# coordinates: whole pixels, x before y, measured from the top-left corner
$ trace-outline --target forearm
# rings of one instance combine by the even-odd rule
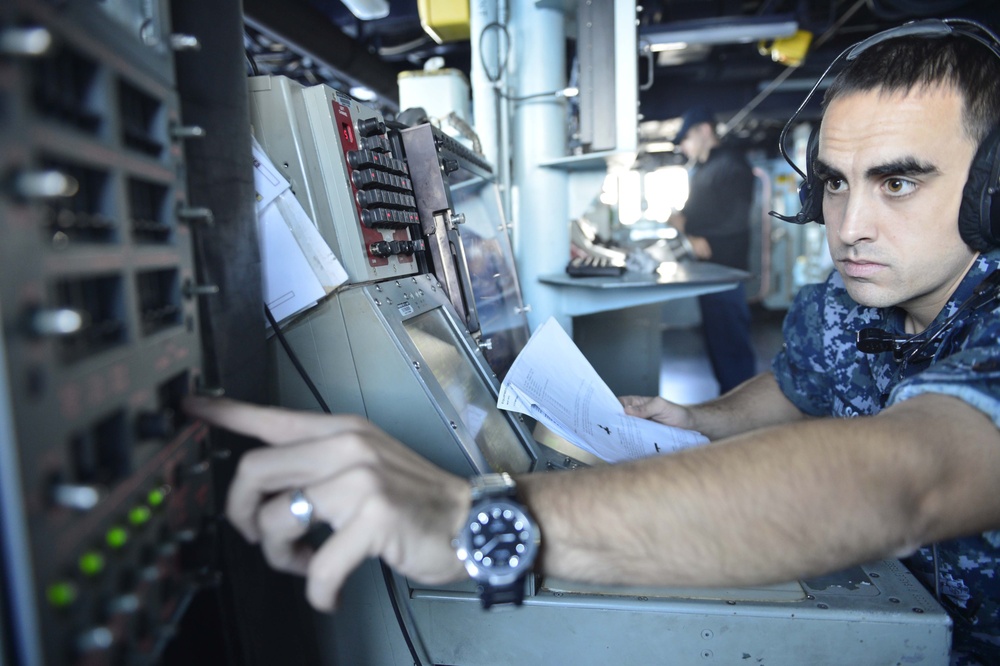
[[[716,586],[762,584],[810,576],[911,549],[924,542],[986,528],[1000,519],[996,506],[979,509],[975,517],[957,517],[947,512],[971,501],[952,467],[942,463],[941,445],[968,471],[982,452],[997,448],[995,428],[987,421],[979,436],[971,437],[939,407],[918,410],[914,404],[902,419],[891,416],[848,420],[813,420],[762,430],[698,449],[609,468],[524,477],[523,493],[544,529],[543,571],[553,576],[604,583]],[[1000,465],[994,452],[991,470],[972,471],[976,488],[990,487]],[[955,438],[971,443],[968,451],[955,453]]]
[[[772,373],[766,372],[754,377],[735,389],[716,399],[688,407],[691,429],[697,430],[714,441],[767,426],[782,424],[809,418],[795,407],[782,393]]]

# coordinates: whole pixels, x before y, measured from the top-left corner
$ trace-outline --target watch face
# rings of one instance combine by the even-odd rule
[[[538,549],[537,529],[518,504],[503,500],[489,500],[476,505],[470,514],[470,518],[463,532],[458,553],[470,574],[474,579],[494,585],[505,585],[513,582],[530,569]]]

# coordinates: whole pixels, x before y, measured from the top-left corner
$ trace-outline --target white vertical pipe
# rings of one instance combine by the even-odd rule
[[[539,163],[564,156],[566,149],[566,111],[562,98],[545,96],[512,102],[513,115],[512,170],[514,213],[513,244],[525,303],[532,307],[527,317],[532,330],[554,315],[569,333],[572,329],[570,318],[560,314],[560,297],[556,290],[537,281],[539,275],[562,272],[569,257],[569,223],[567,209],[568,176],[566,170],[540,167]],[[565,76],[565,18],[562,10],[535,0],[513,0],[510,4],[510,26],[512,49],[509,63],[513,97],[518,98],[564,89],[567,84]]]
[[[497,23],[499,16],[497,0],[472,0],[470,7],[470,85],[472,97],[473,125],[479,137],[484,155],[492,165],[499,166],[499,149],[498,94],[488,76],[487,71],[495,75],[499,70],[501,60],[499,49],[503,37],[497,28],[491,27],[483,39],[483,32],[487,27]]]

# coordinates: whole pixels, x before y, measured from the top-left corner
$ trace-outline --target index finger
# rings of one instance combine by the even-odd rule
[[[272,445],[285,445],[334,434],[351,429],[355,419],[318,413],[255,405],[226,398],[208,398],[196,396],[189,396],[184,399],[183,408],[188,414],[202,419],[212,425],[243,435],[254,437]]]

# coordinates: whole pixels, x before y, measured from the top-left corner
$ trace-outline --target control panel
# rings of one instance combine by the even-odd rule
[[[209,222],[212,212],[187,205],[184,180],[184,142],[199,136],[199,129],[181,124],[165,2],[115,3],[119,11],[98,11],[91,2],[20,2],[6,6],[0,16],[0,253],[0,316],[0,516],[6,624],[4,652],[18,665],[156,664],[182,613],[206,575],[211,543],[212,498],[206,428],[183,417],[180,400],[199,386],[201,359],[197,297],[209,289],[195,281],[190,226]]]
[[[256,76],[249,81],[253,133],[273,163],[289,181],[293,192],[344,266],[351,282],[360,283],[417,274],[424,248],[409,169],[402,157],[397,138],[391,137],[380,113],[325,85],[305,87],[283,76]]]

